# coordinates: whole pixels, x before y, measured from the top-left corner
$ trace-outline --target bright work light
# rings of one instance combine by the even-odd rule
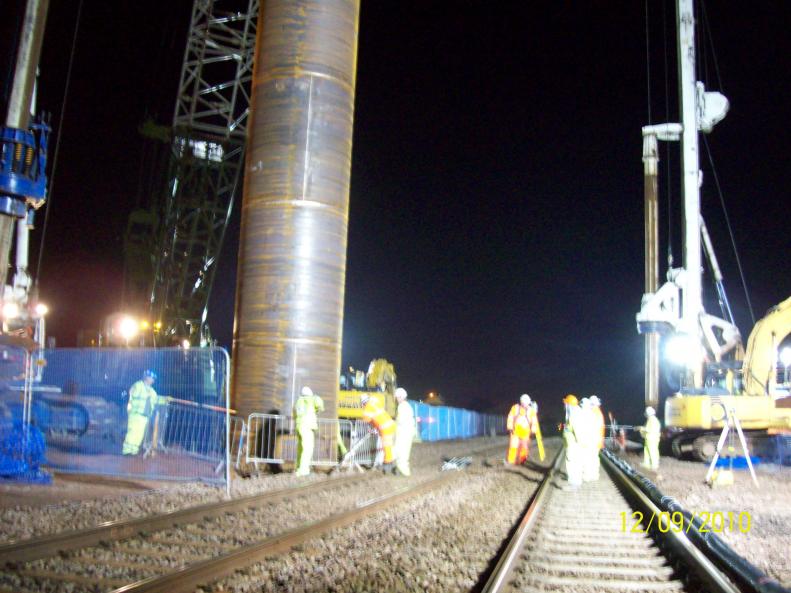
[[[12,319],[18,317],[20,312],[19,307],[16,302],[5,302],[2,307],[2,314],[5,319]]]
[[[664,350],[664,355],[667,361],[676,366],[684,366],[691,368],[699,364],[703,359],[703,353],[702,348],[698,340],[694,337],[687,334],[676,334],[668,339],[665,343]]]
[[[139,326],[137,322],[131,317],[124,317],[120,320],[118,328],[119,333],[124,340],[129,341],[137,335]]]

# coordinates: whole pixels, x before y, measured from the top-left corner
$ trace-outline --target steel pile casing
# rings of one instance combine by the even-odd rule
[[[253,412],[278,411],[289,415],[302,386],[308,385],[325,400],[325,416],[335,417],[341,347],[359,7],[359,0],[311,0],[298,2],[274,0],[262,2],[259,18],[242,211],[233,353],[233,406],[243,418]]]

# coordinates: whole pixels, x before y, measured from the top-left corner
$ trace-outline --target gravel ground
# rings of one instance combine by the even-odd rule
[[[68,502],[43,506],[32,505],[11,507],[0,509],[0,543],[64,530],[89,527],[106,521],[138,517],[171,511],[195,505],[225,499],[224,489],[204,484],[166,484],[159,488],[119,497],[105,497],[75,502]],[[442,457],[468,454],[472,450],[484,448],[489,445],[502,446],[503,454],[507,445],[505,437],[496,439],[484,438],[433,443],[415,443],[412,455],[413,474],[417,476],[438,471]],[[273,475],[265,475],[248,479],[237,479],[232,482],[231,493],[233,497],[245,496],[328,478],[325,474],[313,474],[307,477],[296,477],[291,472]],[[46,485],[29,488],[47,488]]]
[[[287,554],[273,557],[213,586],[211,590],[237,593],[286,591],[296,593],[322,592],[351,593],[386,591],[394,593],[413,592],[467,592],[477,587],[541,479],[542,473],[533,470],[505,468],[497,461],[470,468],[452,484],[412,500],[396,504],[391,510],[374,514],[353,526],[334,531],[304,544]],[[557,443],[548,448],[547,465]]]
[[[311,521],[319,520],[329,515],[356,507],[360,502],[389,494],[397,487],[425,480],[425,475],[415,476],[402,480],[391,475],[362,484],[349,484],[276,503],[255,508],[239,514],[229,515],[181,528],[157,532],[154,538],[133,538],[102,547],[82,549],[66,555],[28,563],[24,569],[47,573],[89,575],[104,579],[118,579],[121,583],[133,581],[156,574],[163,574],[188,562],[203,560],[235,547],[248,545]],[[69,589],[64,584],[0,571],[0,586],[50,593],[61,593]],[[85,591],[99,592],[107,589],[98,584],[96,587],[85,586]],[[176,547],[170,541],[183,542]],[[164,544],[155,540],[167,540]]]
[[[662,457],[660,467],[659,478],[647,471],[645,475],[656,482],[662,493],[675,497],[689,512],[722,512],[727,522],[728,512],[732,512],[737,518],[740,513],[750,513],[751,527],[748,533],[740,533],[735,526],[733,532],[728,529],[719,535],[738,553],[787,587],[791,587],[791,468],[770,464],[757,465],[756,470],[759,487],[753,486],[748,470],[734,470],[735,484],[729,487],[711,488],[703,482],[708,468],[704,463],[678,460],[670,457]],[[639,472],[641,458],[636,455],[627,455],[627,459]]]

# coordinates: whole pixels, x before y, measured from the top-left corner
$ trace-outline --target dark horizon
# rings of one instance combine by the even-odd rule
[[[361,9],[342,364],[363,367],[380,356],[394,362],[400,381],[417,400],[430,390],[439,391],[449,405],[503,411],[527,391],[548,411],[558,409],[564,393],[597,394],[625,421],[638,418],[643,400],[643,338],[637,334],[634,320],[643,291],[643,189],[640,127],[677,119],[676,64],[672,2],[649,2],[648,25],[642,2],[607,15],[595,6],[526,5],[515,2],[488,3],[465,1],[363,3]],[[117,6],[85,0],[67,109],[61,123],[61,102],[78,1],[51,5],[42,57],[39,102],[63,133],[40,280],[42,295],[51,305],[50,331],[62,346],[74,344],[78,329],[98,327],[102,317],[119,308],[123,274],[122,237],[130,210],[147,200],[143,142],[136,129],[147,115],[166,125],[172,116],[191,4],[190,0]],[[701,79],[730,98],[731,111],[707,139],[717,169],[713,169],[701,143],[702,206],[744,341],[752,326],[715,181],[721,185],[756,317],[791,294],[787,237],[789,169],[783,166],[790,82],[779,74],[791,58],[781,9],[759,4],[746,15],[741,4],[730,1],[706,7],[706,26],[699,31]],[[220,261],[210,305],[210,326],[221,345],[231,348],[240,196]],[[666,252],[670,242],[676,266],[681,266],[678,148],[663,146],[660,161],[661,278],[667,269]],[[708,269],[704,278],[708,312],[719,314]],[[44,217],[40,212],[31,242],[34,266]]]

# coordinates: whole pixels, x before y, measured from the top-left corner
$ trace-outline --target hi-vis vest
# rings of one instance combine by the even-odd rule
[[[507,429],[520,439],[529,438],[535,421],[535,414],[531,407],[526,408],[519,404],[515,404],[510,411],[507,420]]]
[[[651,416],[647,418],[645,428],[645,440],[654,443],[658,443],[660,439],[661,428],[661,424],[659,420],[656,416]]]
[[[365,404],[363,411],[363,418],[374,426],[381,434],[385,434],[389,432],[393,432],[395,428],[395,423],[390,415],[372,399]]]
[[[295,422],[298,430],[318,430],[317,413],[324,410],[323,400],[318,396],[314,394],[313,396],[300,396],[296,401],[294,407],[294,412]]]
[[[146,384],[142,379],[133,384],[129,391],[129,413],[149,416],[153,413],[154,407],[157,402],[157,395],[154,389]]]

